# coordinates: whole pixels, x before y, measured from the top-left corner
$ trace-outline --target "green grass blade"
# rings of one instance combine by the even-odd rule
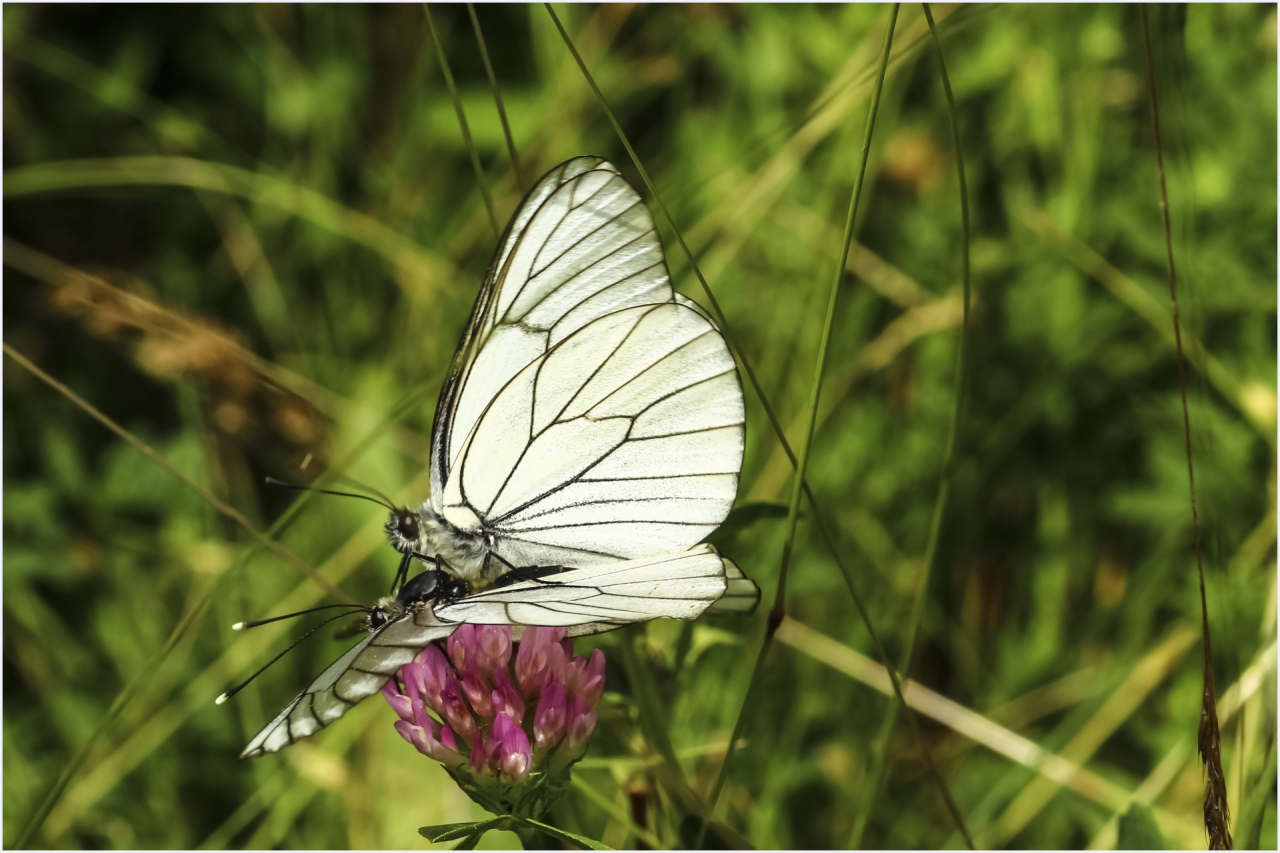
[[[520,161],[496,77],[473,3],[468,2],[467,7],[476,37],[479,49],[500,119],[518,185],[523,193],[527,188]]]
[[[243,514],[185,475],[154,450],[79,396],[35,365],[5,342],[2,349],[5,354],[116,434],[189,489],[194,492],[219,512],[246,530],[254,539],[310,578],[331,595],[347,604],[355,601],[320,576],[314,568],[260,530]]]
[[[655,850],[668,849],[658,836],[636,823],[630,814],[606,797],[594,786],[582,780],[580,774],[572,776],[571,782],[573,786],[605,812],[621,823],[642,842]],[[581,764],[574,768],[581,769]]]
[[[900,6],[897,2],[892,7],[868,111],[868,117],[847,215],[841,251],[830,290],[809,398],[806,430],[794,476],[777,589],[765,636],[743,704],[739,711],[726,753],[708,802],[708,813],[713,813],[726,780],[735,745],[741,735],[747,707],[757,686],[778,627],[785,614],[786,581],[794,546],[800,500],[814,429],[841,281],[852,242],[853,230],[867,165],[881,94]]]
[[[749,361],[733,335],[727,320],[707,281],[669,211],[587,67],[581,57],[551,4],[545,3],[546,8],[566,46],[575,60],[653,197],[670,225],[685,256],[710,303],[723,335],[746,372],[778,438],[794,467],[800,462],[787,442],[784,430],[759,382]],[[815,521],[824,540],[836,561],[861,617],[890,676],[900,701],[902,701],[901,686],[857,589],[850,572],[844,564],[829,529],[823,520],[813,493],[802,475],[796,478],[814,511]],[[930,760],[930,767],[958,826],[967,838],[967,832],[943,780]],[[749,701],[768,650],[767,640],[753,672],[743,706]],[[716,787],[723,785],[723,769],[728,763],[742,721],[740,714]],[[888,63],[887,48],[878,73],[877,89],[882,83]],[[915,728],[923,752],[928,755],[928,749]],[[705,836],[705,820],[699,843]]]
[[[467,148],[495,237],[499,236],[501,232],[490,191],[469,128],[457,88],[432,19],[428,4],[424,3],[423,8],[426,22],[440,65],[444,79],[454,106],[465,147]]]
[[[614,849],[592,839],[566,831],[531,818],[519,818],[521,822],[539,833],[562,843],[574,845],[582,849],[605,851]]]
[[[235,196],[280,209],[382,255],[407,278],[421,280],[428,276],[447,281],[453,276],[452,266],[408,237],[368,215],[345,206],[316,191],[282,179],[233,166],[188,157],[142,156],[134,157],[97,158],[44,162],[5,171],[2,191],[6,198],[112,186],[178,186]]]
[[[929,585],[937,555],[937,545],[948,502],[958,426],[962,414],[967,363],[967,346],[971,295],[970,258],[970,225],[968,195],[957,112],[940,41],[930,7],[925,2],[923,9],[936,50],[941,78],[947,102],[957,163],[961,207],[963,312],[954,383],[954,401],[943,458],[942,468],[923,563],[923,572],[906,635],[908,639],[897,668],[902,672],[908,671],[918,639],[921,618],[928,599]],[[885,781],[888,745],[899,707],[905,705],[899,693],[898,701],[890,703],[882,720],[870,774],[876,782],[868,788],[862,807],[858,812],[850,843],[851,847],[859,847],[876,798]],[[948,798],[947,802],[969,847],[973,848],[973,842],[959,817],[958,807]],[[907,712],[913,728],[917,725],[914,716]],[[932,759],[926,751],[927,759],[932,766]]]

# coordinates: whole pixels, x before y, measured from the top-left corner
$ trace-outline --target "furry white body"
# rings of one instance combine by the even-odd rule
[[[415,548],[416,552],[429,557],[438,558],[442,563],[439,568],[477,588],[485,588],[510,568],[500,560],[490,556],[492,552],[483,532],[472,532],[459,529],[451,524],[431,507],[429,503],[425,503],[415,510],[419,519],[419,538]],[[493,537],[487,537],[491,543]]]

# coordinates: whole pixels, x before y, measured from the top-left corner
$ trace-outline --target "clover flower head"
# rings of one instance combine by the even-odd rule
[[[394,724],[398,733],[421,753],[441,763],[469,796],[496,814],[519,814],[536,817],[568,787],[570,766],[583,755],[598,718],[596,707],[604,690],[605,658],[598,649],[588,657],[574,657],[572,644],[562,628],[526,627],[515,643],[509,626],[467,625],[460,626],[443,644],[432,643],[387,683],[382,692],[399,719]]]

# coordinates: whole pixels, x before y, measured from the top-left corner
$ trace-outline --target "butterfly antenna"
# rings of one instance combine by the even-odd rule
[[[243,630],[320,611],[335,608],[346,608],[354,611],[368,609],[360,605],[343,603],[321,606],[261,620],[238,622],[232,625],[232,630]]]
[[[388,505],[393,505],[394,503],[389,497],[377,490],[347,475],[339,473],[335,475],[337,479],[354,487],[369,493],[383,500]]]
[[[314,633],[332,622],[350,615],[350,613],[344,613],[330,618],[319,624],[304,634],[247,679],[235,687],[216,698],[215,704],[222,704],[235,695],[285,655]]]
[[[352,497],[367,500],[378,504],[394,512],[396,508],[390,503],[367,495],[324,489],[282,481],[272,477],[267,477],[265,481],[269,484],[302,491],[312,491],[331,495]]]

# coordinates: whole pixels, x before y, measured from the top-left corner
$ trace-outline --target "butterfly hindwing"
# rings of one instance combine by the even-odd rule
[[[681,553],[587,568],[577,568],[472,594],[462,600],[435,608],[436,616],[443,622],[566,627],[570,636],[610,630],[629,624],[664,617],[693,620],[726,593],[726,561],[709,545],[702,545]]]
[[[431,642],[445,639],[462,623],[511,626],[517,643],[525,626],[562,626],[570,637],[610,631],[626,625],[662,617],[694,620],[711,606],[718,610],[749,611],[759,599],[759,589],[730,561],[721,557],[712,546],[703,544],[682,553],[587,568],[579,568],[478,592],[459,600],[414,610],[374,631],[328,667],[260,732],[241,753],[242,758],[275,752],[326,727],[360,701],[380,691],[387,680]]]

